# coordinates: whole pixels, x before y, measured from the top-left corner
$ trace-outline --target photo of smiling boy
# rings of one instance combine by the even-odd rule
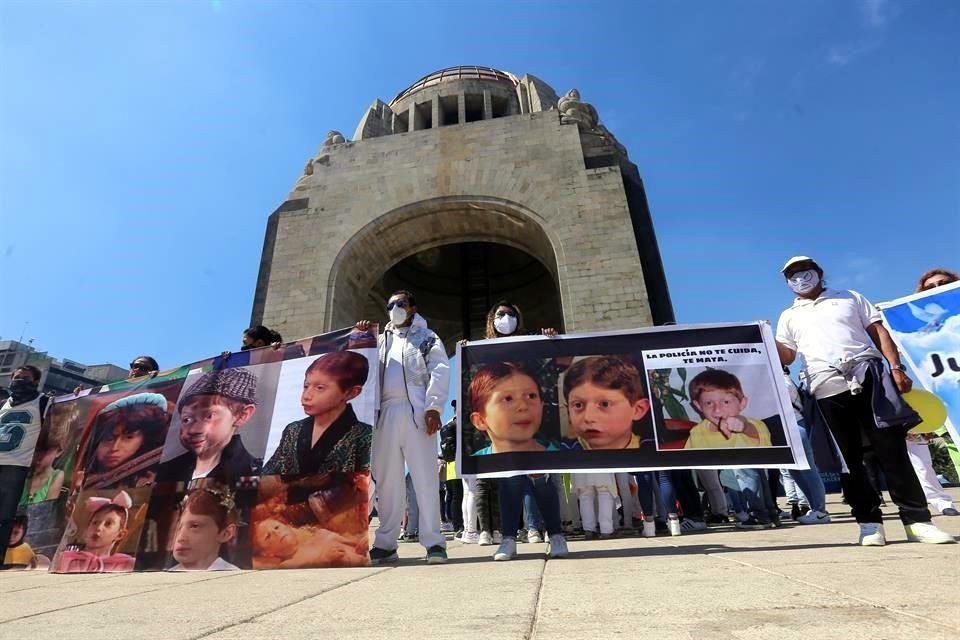
[[[226,487],[211,484],[192,489],[184,498],[174,533],[172,554],[177,563],[169,571],[211,571],[238,570],[239,568],[224,559],[221,555],[224,545],[236,540],[238,530],[236,508],[234,497]]]
[[[635,449],[641,447],[641,439],[633,430],[634,423],[648,415],[650,406],[638,368],[627,359],[619,356],[590,356],[575,362],[564,375],[563,391],[573,435],[583,449]]]
[[[186,452],[161,464],[158,473],[158,481],[186,481],[205,477],[228,482],[241,477],[259,474],[263,460],[252,456],[243,444],[239,431],[256,413],[257,377],[244,368],[232,368],[203,374],[182,396],[178,404],[180,424],[177,436]]]
[[[691,403],[703,419],[690,430],[684,449],[764,447],[772,444],[770,431],[761,420],[741,415],[748,405],[748,398],[744,393],[739,379],[734,374],[718,369],[707,369],[694,377],[689,384]]]
[[[372,426],[359,421],[350,402],[360,395],[369,375],[369,363],[365,357],[353,351],[337,351],[322,356],[310,364],[305,373],[300,403],[307,417],[289,424],[284,428],[279,444],[264,469],[264,474],[310,474],[330,472],[364,472],[370,470]]]
[[[525,451],[559,451],[556,445],[538,434],[542,420],[544,404],[540,388],[531,370],[523,363],[498,362],[482,366],[473,377],[469,389],[471,413],[470,420],[475,428],[485,433],[492,443],[488,446],[476,451],[472,455]]]

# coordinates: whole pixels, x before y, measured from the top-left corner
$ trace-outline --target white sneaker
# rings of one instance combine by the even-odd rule
[[[494,530],[492,536],[492,542],[495,544],[499,544],[502,542],[503,538],[501,532],[497,530]]]
[[[479,535],[478,544],[481,546],[489,546],[494,544],[493,538],[489,531],[482,531]]]
[[[544,541],[539,531],[535,529],[529,529],[527,533],[527,539],[529,543],[540,543]]]
[[[948,544],[956,542],[955,538],[949,533],[938,528],[929,522],[924,523],[916,523],[905,526],[906,533],[908,541],[932,544]]]
[[[507,561],[513,559],[517,553],[516,540],[513,538],[504,538],[493,557],[495,561]]]
[[[652,520],[648,521],[644,520],[642,526],[642,537],[647,538],[651,538],[656,536],[656,529],[655,522]]]
[[[882,524],[878,523],[859,523],[860,530],[859,539],[860,546],[885,546],[886,542],[884,529]]]
[[[811,510],[796,519],[799,524],[807,525],[812,524],[827,524],[831,523],[831,516],[827,513],[815,510]]]
[[[564,534],[553,534],[549,536],[549,546],[548,557],[553,558],[565,558],[568,554],[568,549],[566,540]]]
[[[682,532],[681,529],[680,522],[677,516],[670,516],[668,519],[668,528],[671,536],[680,536]]]
[[[471,532],[464,532],[460,539],[463,544],[477,544],[480,539],[480,535],[475,531]]]

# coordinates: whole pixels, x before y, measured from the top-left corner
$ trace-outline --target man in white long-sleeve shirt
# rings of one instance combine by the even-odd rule
[[[445,349],[439,337],[427,327],[426,321],[418,314],[414,296],[406,291],[399,291],[390,296],[386,308],[390,320],[379,340],[381,404],[373,438],[371,469],[376,488],[377,506],[380,523],[370,555],[374,565],[397,561],[397,540],[404,508],[405,490],[404,463],[409,470],[416,494],[425,497],[419,505],[419,541],[426,549],[427,564],[441,564],[447,561],[445,538],[441,531],[436,435],[441,425],[440,413],[448,395],[449,365]],[[361,330],[369,330],[369,321],[361,321],[355,326]]]

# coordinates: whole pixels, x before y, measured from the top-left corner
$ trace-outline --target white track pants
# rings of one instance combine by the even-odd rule
[[[936,476],[927,443],[915,443],[907,441],[907,450],[911,463],[923,489],[927,501],[934,510],[941,513],[945,509],[954,507],[952,497],[944,491]]]
[[[613,515],[615,507],[614,498],[605,487],[588,486],[577,489],[583,530],[596,532],[599,518],[599,532],[604,535],[613,533]]]
[[[438,448],[436,436],[428,436],[424,428],[418,428],[414,421],[410,404],[404,400],[386,401],[382,404],[379,419],[373,435],[371,472],[376,483],[377,507],[380,523],[375,535],[375,547],[387,550],[396,550],[405,503],[405,485],[404,462],[409,470],[418,501],[419,513],[419,541],[426,548],[437,545],[445,547],[446,542],[441,530],[437,462]]]
[[[478,512],[476,491],[477,481],[476,477],[462,478],[463,488],[463,493],[462,510],[464,526],[464,531],[468,533],[478,533]]]

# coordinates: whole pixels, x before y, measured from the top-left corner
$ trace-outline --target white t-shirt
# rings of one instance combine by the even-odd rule
[[[819,399],[843,393],[848,390],[847,382],[835,368],[840,360],[860,360],[883,357],[866,330],[868,326],[881,321],[881,316],[877,308],[856,291],[825,289],[816,300],[797,298],[792,305],[781,314],[777,326],[776,337],[777,341],[796,351],[805,361],[805,375],[812,393]]]
[[[403,369],[403,352],[406,340],[407,329],[395,329],[392,334],[385,335],[385,340],[389,341],[389,351],[387,352],[381,393],[384,400],[407,399],[407,391]]]

